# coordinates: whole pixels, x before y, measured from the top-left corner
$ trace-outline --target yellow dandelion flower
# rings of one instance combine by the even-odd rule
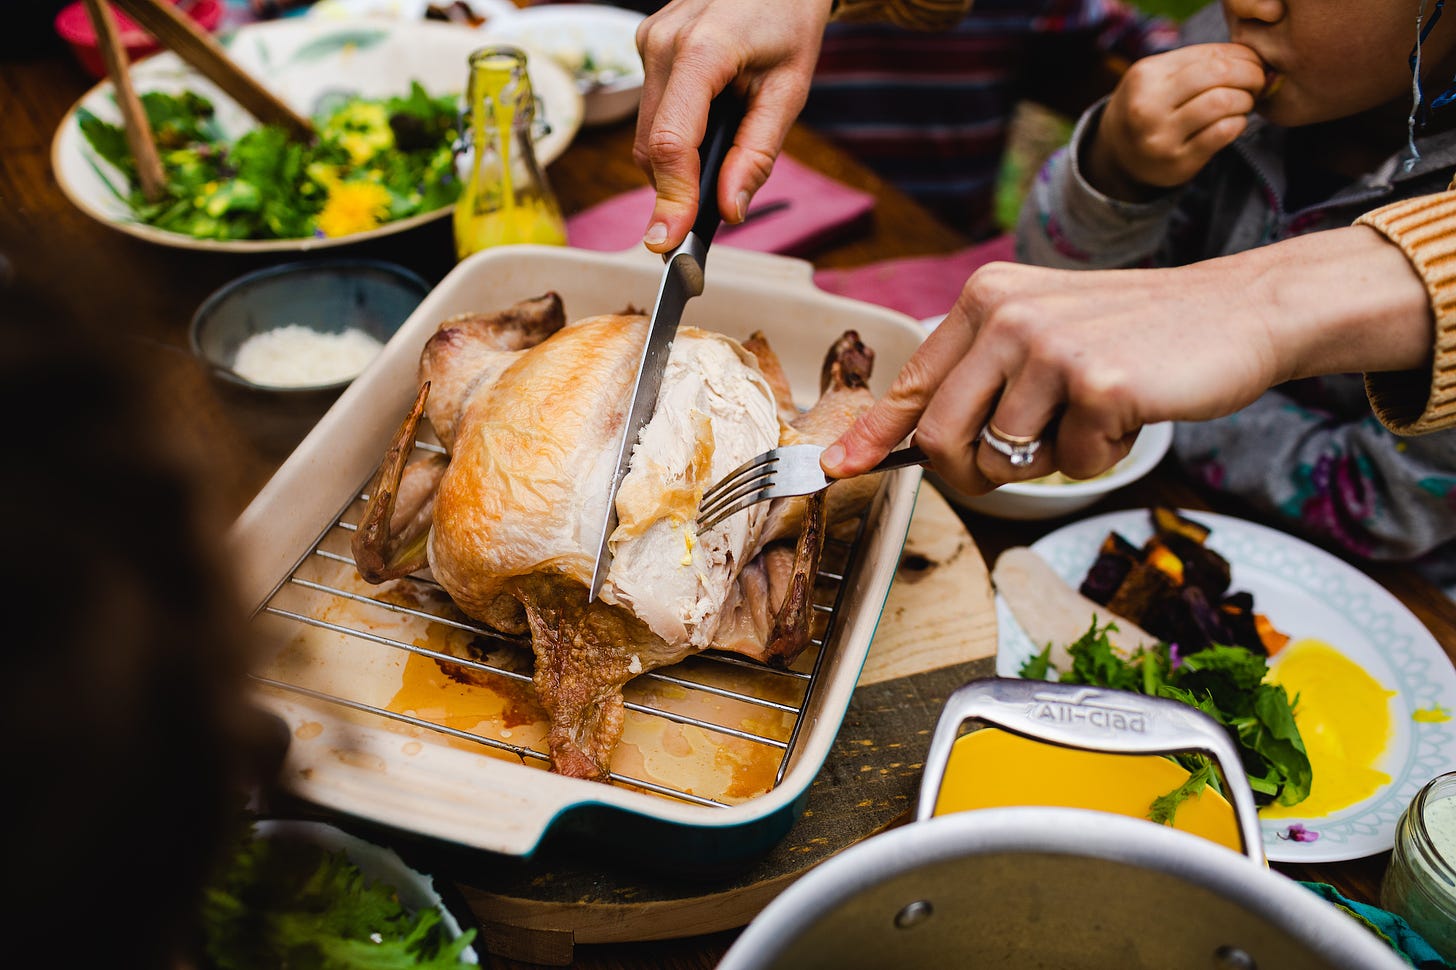
[[[330,187],[324,207],[317,219],[318,230],[325,236],[334,237],[367,231],[377,227],[388,215],[390,197],[388,191],[380,185],[363,182],[341,182]]]

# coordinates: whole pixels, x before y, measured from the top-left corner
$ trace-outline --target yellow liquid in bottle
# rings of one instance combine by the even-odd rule
[[[498,209],[478,212],[473,205],[473,193],[468,187],[462,194],[455,210],[455,236],[458,256],[462,258],[484,248],[513,243],[534,243],[565,246],[566,242],[565,227],[558,212],[552,207],[531,199],[523,205],[503,205]]]
[[[525,54],[508,46],[475,51],[470,60],[471,127],[475,154],[470,175],[454,208],[454,227],[457,255],[460,259],[487,247],[518,243],[566,245],[566,227],[556,201],[535,158],[530,138],[534,99],[525,69]]]

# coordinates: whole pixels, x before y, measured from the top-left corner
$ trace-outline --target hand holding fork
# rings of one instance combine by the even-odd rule
[[[819,463],[825,446],[809,444],[776,447],[753,458],[731,472],[703,494],[697,521],[699,529],[709,529],[729,516],[760,502],[778,498],[811,494],[829,486],[834,480],[825,475]],[[865,474],[925,463],[930,459],[918,447],[909,446],[892,452]]]

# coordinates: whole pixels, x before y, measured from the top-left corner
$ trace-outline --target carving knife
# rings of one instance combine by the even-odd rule
[[[719,169],[732,143],[746,108],[740,96],[729,87],[711,102],[703,141],[700,147],[699,209],[694,224],[681,245],[664,255],[665,266],[631,397],[610,490],[590,588],[589,601],[596,598],[608,573],[612,558],[608,542],[618,523],[616,499],[639,435],[654,413],[662,377],[681,316],[688,300],[703,291],[707,251],[721,221],[717,195]]]

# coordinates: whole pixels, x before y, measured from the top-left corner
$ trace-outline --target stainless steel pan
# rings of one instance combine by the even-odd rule
[[[1032,807],[995,808],[931,817],[952,742],[968,717],[994,723],[1024,735],[1089,749],[1154,751],[1181,733],[1190,749],[1204,749],[1223,765],[1242,832],[1250,831],[1252,802],[1237,760],[1196,738],[1222,735],[1216,723],[1187,707],[1134,694],[992,678],[967,685],[949,699],[931,746],[914,823],[869,839],[822,864],[763,910],[728,951],[718,970],[951,966],[965,968],[1074,968],[1256,970],[1319,968],[1397,970],[1407,964],[1368,930],[1291,880],[1266,868],[1257,840],[1242,855],[1194,835],[1134,818],[1080,809]],[[1130,728],[1131,721],[1061,716],[1107,709],[1111,702],[1146,728]]]

